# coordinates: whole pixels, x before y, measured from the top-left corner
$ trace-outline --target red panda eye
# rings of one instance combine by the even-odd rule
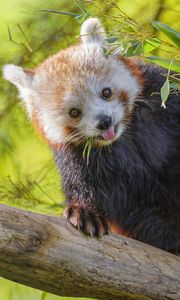
[[[77,118],[81,115],[81,111],[79,109],[73,108],[69,111],[69,113],[70,117],[75,118]]]
[[[102,98],[105,100],[111,97],[112,96],[112,92],[111,88],[104,88],[102,91]]]

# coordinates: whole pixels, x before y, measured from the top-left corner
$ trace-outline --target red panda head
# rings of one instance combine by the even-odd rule
[[[17,86],[30,118],[35,124],[50,144],[67,144],[72,143],[76,144],[83,143],[90,138],[94,141],[94,144],[105,145],[113,142],[122,134],[130,117],[134,102],[141,89],[138,76],[127,61],[120,58],[118,54],[113,52],[108,55],[105,53],[108,49],[105,32],[97,18],[91,18],[83,23],[81,29],[81,44],[76,46],[70,47],[46,59],[40,66],[33,70],[26,70],[20,67],[13,65],[6,65],[4,68],[4,77],[13,83]]]

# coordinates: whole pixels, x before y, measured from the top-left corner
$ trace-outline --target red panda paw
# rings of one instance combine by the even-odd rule
[[[88,235],[90,235],[96,237],[100,237],[108,234],[108,224],[105,217],[100,215],[97,213],[85,210],[86,209],[70,206],[65,209],[64,213],[64,217],[75,227],[79,230]]]

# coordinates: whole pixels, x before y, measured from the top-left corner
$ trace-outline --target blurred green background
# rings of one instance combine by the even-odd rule
[[[127,56],[139,56],[145,60],[149,57],[160,57],[164,59],[176,58],[177,62],[179,58],[179,49],[162,32],[151,26],[151,20],[162,21],[178,31],[180,27],[180,2],[176,0],[143,0],[127,1],[123,0],[111,1],[75,1],[39,0],[35,1],[23,0],[1,0],[0,5],[1,12],[0,25],[0,63],[1,67],[8,62],[27,67],[34,67],[48,56],[69,45],[77,42],[81,23],[84,19],[91,15],[100,17],[108,32],[109,40],[114,41],[122,46]],[[53,160],[52,154],[45,142],[39,138],[30,124],[18,98],[17,89],[0,77],[0,202],[44,213],[61,214],[64,206],[64,198],[62,190],[59,186],[60,179]],[[59,298],[0,278],[0,300],[32,300],[41,299],[54,300]],[[73,12],[80,15],[76,19],[67,15],[38,11],[43,9],[51,9],[60,11]],[[140,47],[150,40],[147,47]]]

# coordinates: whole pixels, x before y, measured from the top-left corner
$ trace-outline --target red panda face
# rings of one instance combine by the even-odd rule
[[[84,143],[87,139],[91,138],[95,145],[105,145],[111,143],[121,136],[129,120],[135,99],[140,91],[140,85],[137,78],[125,62],[119,58],[117,54],[112,54],[107,57],[104,52],[104,48],[106,47],[105,34],[97,19],[89,19],[82,24],[81,33],[82,43],[78,46],[68,48],[49,58],[42,64],[32,72],[25,71],[19,67],[11,65],[5,66],[4,71],[5,78],[16,84],[27,109],[29,116],[50,143],[55,144],[67,144],[71,143],[76,144]]]

